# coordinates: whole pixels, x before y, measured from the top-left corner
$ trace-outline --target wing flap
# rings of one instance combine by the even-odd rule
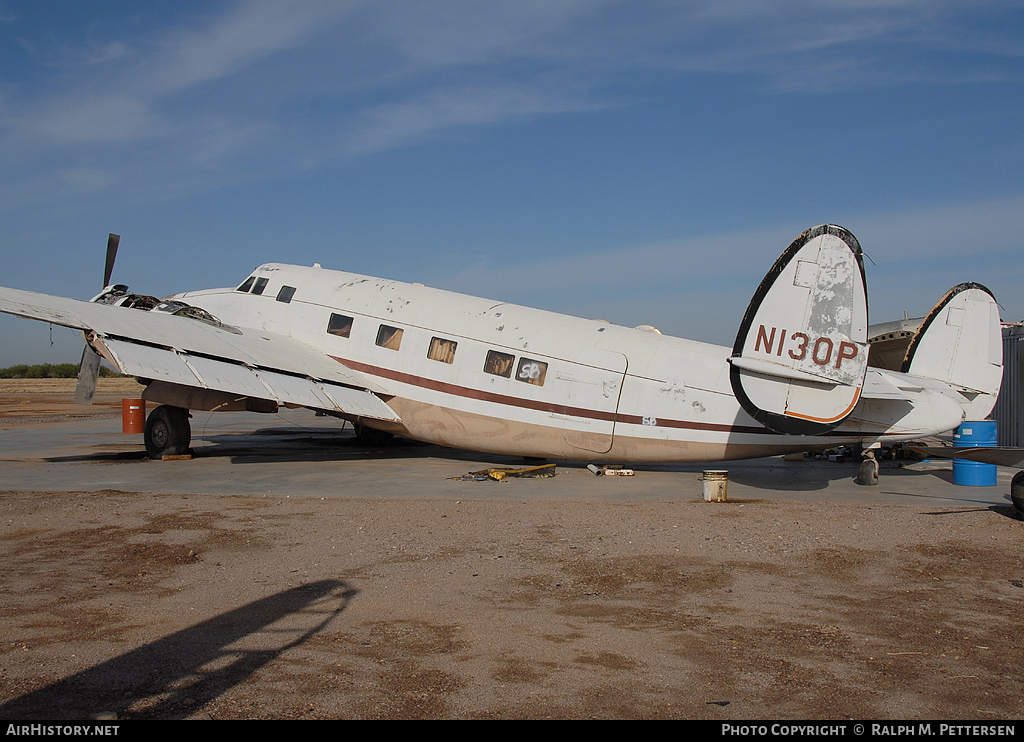
[[[306,378],[257,369],[252,372],[272,393],[276,401],[323,409],[330,409],[352,415],[396,422],[400,422],[400,417],[376,395],[364,389],[358,389]]]
[[[338,409],[338,402],[317,385],[306,379],[260,369],[256,369],[254,373],[266,386],[274,390],[274,394],[278,401],[284,401],[309,407],[325,409]]]
[[[360,390],[322,382],[314,385],[327,394],[335,401],[337,409],[342,410],[350,414],[355,414],[366,417],[397,422],[401,421],[400,417],[377,396],[365,390]]]
[[[207,388],[222,390],[259,398],[268,398],[272,392],[249,367],[241,364],[227,363],[221,360],[185,354],[182,359],[196,375],[202,385]]]
[[[124,373],[131,375],[188,386],[205,386],[179,354],[172,350],[112,339],[105,338],[93,340],[102,355]],[[223,391],[235,391],[230,388]]]

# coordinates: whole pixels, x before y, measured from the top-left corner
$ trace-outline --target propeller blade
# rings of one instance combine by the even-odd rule
[[[95,391],[101,363],[101,358],[86,341],[77,379],[74,400],[75,404],[91,405]],[[109,285],[119,243],[119,235],[110,233],[108,239],[102,288],[106,288]]]
[[[109,234],[106,254],[106,258],[103,287],[110,285],[110,280],[116,256],[120,238],[118,234]]]
[[[90,345],[86,344],[83,353],[79,372],[76,384],[74,401],[76,404],[91,405],[95,391],[100,367],[101,358]]]

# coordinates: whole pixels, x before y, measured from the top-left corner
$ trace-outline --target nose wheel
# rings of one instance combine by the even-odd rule
[[[191,439],[191,432],[188,409],[163,405],[154,409],[149,415],[145,426],[144,439],[147,453],[150,458],[158,459],[168,455],[181,455],[188,452]]]

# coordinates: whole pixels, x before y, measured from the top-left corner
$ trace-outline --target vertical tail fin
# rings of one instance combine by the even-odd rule
[[[782,433],[810,435],[826,432],[840,424],[852,412],[859,399],[867,368],[867,298],[862,253],[858,240],[847,230],[835,225],[823,225],[807,230],[788,247],[765,277],[749,305],[738,332],[731,359],[730,379],[734,393],[745,411],[768,428]]]
[[[969,419],[981,420],[989,414],[999,392],[1002,378],[1002,344],[998,306],[990,290],[978,283],[963,283],[950,290],[928,314],[909,347],[901,369],[905,374],[946,382],[969,401],[964,405]]]

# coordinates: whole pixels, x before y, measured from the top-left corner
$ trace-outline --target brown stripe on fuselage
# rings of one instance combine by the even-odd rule
[[[354,370],[442,393],[504,405],[575,417],[637,425],[643,425],[643,418],[639,416],[575,407],[544,401],[527,399],[485,391],[406,373],[338,357],[331,355],[332,359]],[[739,426],[681,420],[665,419],[658,417],[657,427],[743,434],[779,435],[763,427]]]

